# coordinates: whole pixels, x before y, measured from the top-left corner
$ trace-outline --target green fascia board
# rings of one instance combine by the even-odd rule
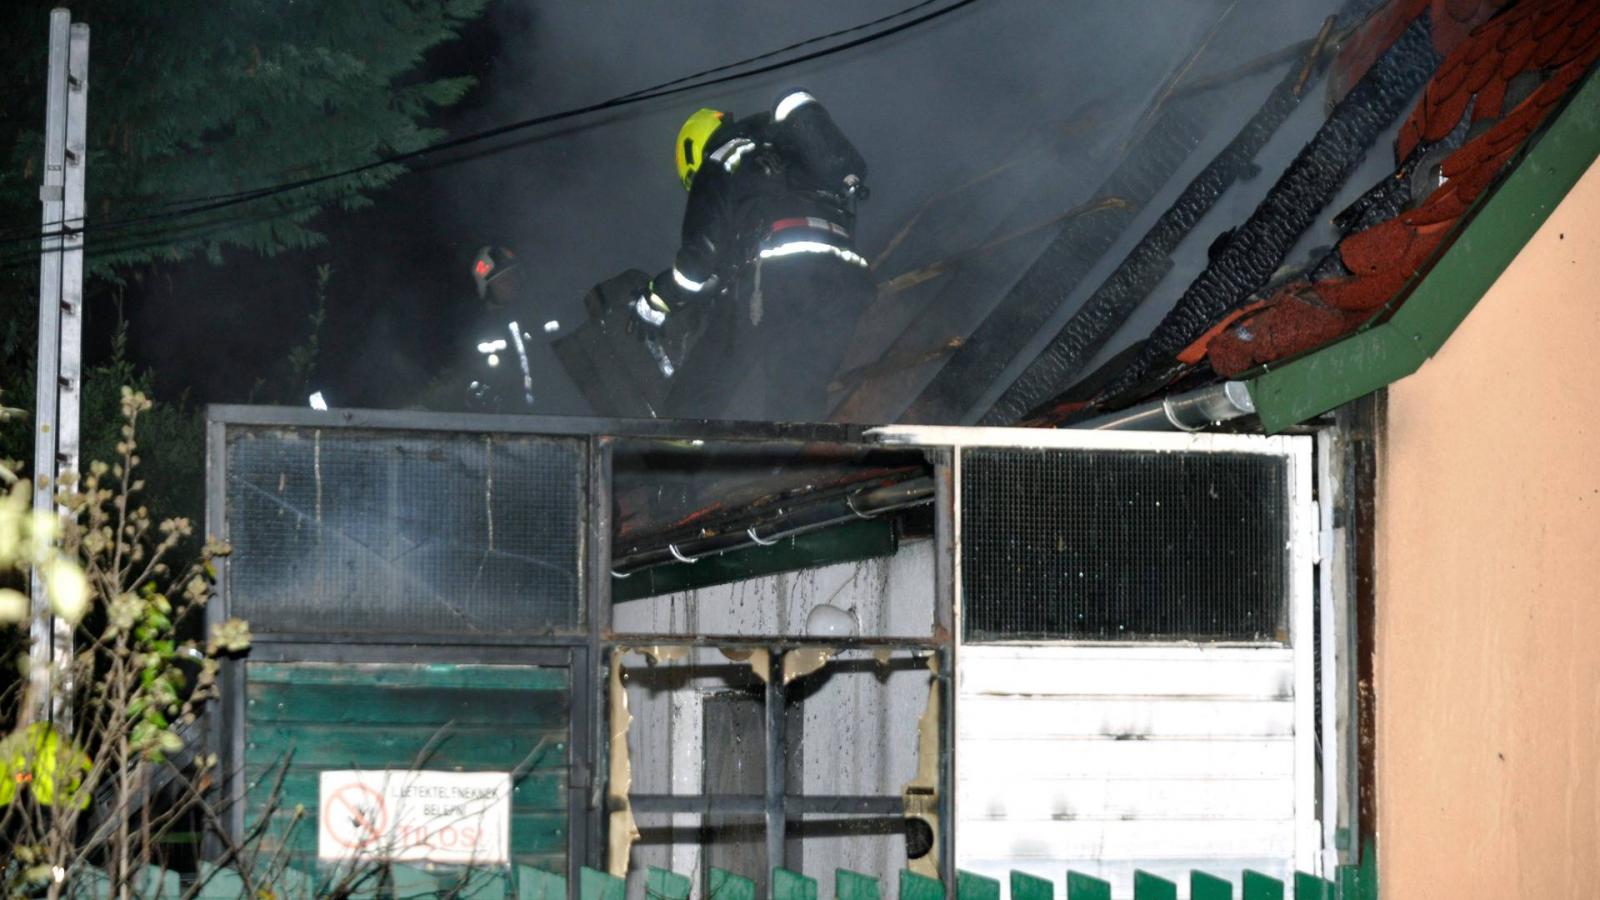
[[[1263,372],[1245,383],[1267,434],[1276,433],[1379,389],[1416,371],[1450,336],[1600,154],[1600,73],[1591,71],[1572,97],[1528,147],[1521,162],[1483,199],[1394,315],[1385,322]]]
[[[612,598],[618,602],[724,584],[774,574],[893,555],[899,546],[891,518],[857,520],[844,525],[804,533],[781,539],[776,544],[733,550],[702,558],[691,564],[675,564],[652,567],[612,581]]]

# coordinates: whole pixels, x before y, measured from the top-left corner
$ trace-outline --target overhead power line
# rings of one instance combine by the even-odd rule
[[[933,5],[938,0],[923,0],[908,7],[865,23],[814,37],[767,52],[594,103],[521,120],[326,173],[244,191],[170,202],[181,205],[172,209],[98,223],[90,223],[78,231],[64,230],[0,239],[0,244],[30,243],[77,233],[103,232],[174,220],[278,196],[451,150],[459,149],[541,126],[767,74],[880,41],[974,4],[978,0],[957,0],[879,30],[840,43],[751,68],[745,67],[816,43],[871,28]]]

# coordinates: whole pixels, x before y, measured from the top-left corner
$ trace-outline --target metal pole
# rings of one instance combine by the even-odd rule
[[[80,462],[80,414],[81,402],[83,274],[87,132],[86,127],[88,84],[89,25],[74,22],[70,28],[68,56],[64,200],[63,207],[64,226],[60,304],[59,392],[56,458],[58,476],[78,472]],[[73,686],[73,625],[59,618],[53,621],[52,668],[57,682],[51,705],[57,727],[70,732],[73,727],[71,697]]]
[[[766,813],[767,876],[770,880],[775,869],[785,866],[786,791],[785,704],[785,688],[782,677],[782,649],[773,647],[770,653],[770,669],[765,688]]]
[[[938,850],[945,873],[945,892],[947,900],[955,900],[959,890],[957,849],[959,816],[958,795],[960,755],[959,750],[959,658],[965,632],[962,566],[963,447],[958,445],[951,448],[940,479],[944,492],[935,520],[948,556],[941,554],[936,567],[936,586],[941,572],[945,580],[940,589],[940,602],[948,604],[950,627],[948,647],[941,675],[949,688],[944,697],[945,732],[940,739],[945,758],[942,768],[943,782],[940,793],[941,821]],[[937,681],[931,689],[940,689]]]
[[[70,12],[56,8],[50,19],[43,177],[41,189],[43,239],[41,253],[35,419],[35,445],[33,478],[35,510],[54,510],[57,439],[60,318],[63,240],[58,235],[64,224],[67,81]],[[53,622],[41,575],[35,570],[31,579],[31,604],[29,698],[22,715],[29,721],[46,719],[50,710]]]
[[[609,778],[609,735],[607,711],[609,666],[605,636],[612,631],[611,574],[612,538],[612,441],[599,436],[590,436],[587,449],[588,468],[584,501],[587,507],[586,576],[583,583],[584,620],[587,627],[585,649],[573,653],[585,668],[581,677],[574,679],[574,689],[585,686],[581,702],[574,700],[573,747],[580,769],[575,769],[587,783],[580,806],[581,813],[569,826],[583,838],[574,844],[573,857],[569,861],[569,893],[574,900],[580,895],[580,866],[604,869],[607,859],[605,785]]]

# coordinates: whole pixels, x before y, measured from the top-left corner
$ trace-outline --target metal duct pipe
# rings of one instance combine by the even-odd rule
[[[1230,381],[1196,390],[1186,394],[1162,398],[1088,420],[1077,427],[1092,430],[1196,431],[1255,412],[1255,405],[1244,382]]]
[[[673,562],[692,563],[710,555],[753,546],[765,546],[787,537],[860,518],[866,518],[931,501],[934,495],[933,477],[923,476],[894,484],[830,497],[788,509],[780,509],[771,516],[751,522],[742,531],[737,525],[721,531],[649,548],[638,548],[613,561],[612,574],[623,578],[645,568]]]

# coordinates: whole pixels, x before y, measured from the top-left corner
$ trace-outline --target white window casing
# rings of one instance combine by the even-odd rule
[[[1017,641],[975,643],[959,638],[956,655],[954,845],[957,866],[1002,880],[1014,869],[1053,880],[1062,896],[1068,868],[1110,880],[1116,897],[1131,897],[1134,868],[1172,879],[1187,897],[1189,869],[1201,869],[1237,881],[1244,867],[1287,880],[1294,870],[1323,872],[1327,858],[1317,808],[1314,634],[1316,546],[1321,529],[1313,496],[1312,438],[1108,431],[894,427],[874,430],[884,442],[954,446],[954,482],[960,486],[962,448],[991,447],[1263,453],[1287,460],[1281,500],[1289,537],[1285,606],[1288,640],[1256,643]],[[962,536],[955,536],[956,633],[961,636]],[[954,522],[963,521],[958,490]]]

